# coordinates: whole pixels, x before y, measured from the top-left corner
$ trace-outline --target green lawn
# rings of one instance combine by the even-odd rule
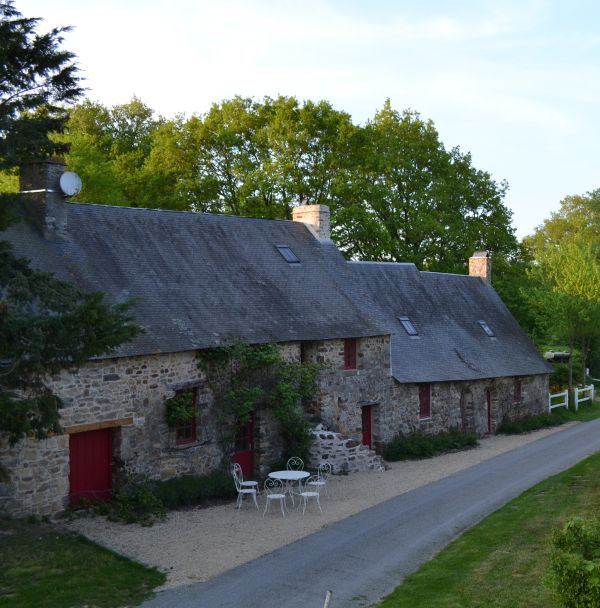
[[[405,582],[381,604],[380,608],[467,608],[471,607],[492,608],[559,608],[559,604],[544,581],[548,568],[549,551],[548,540],[552,529],[574,515],[587,516],[600,514],[600,452],[565,472],[542,482],[502,508],[465,533],[419,570],[406,578]]]
[[[165,575],[117,555],[77,535],[60,531],[54,525],[27,523],[23,521],[0,521],[0,608],[106,608],[137,605],[152,595],[152,590],[164,582]]]

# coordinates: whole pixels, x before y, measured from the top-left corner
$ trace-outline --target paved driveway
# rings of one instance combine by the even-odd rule
[[[407,574],[413,571],[463,531],[536,483],[569,467],[600,449],[600,419],[577,425],[494,458],[434,483],[404,494],[330,526],[321,531],[208,581],[161,592],[152,600],[144,604],[144,608],[223,608],[227,607],[262,608],[321,608],[327,589],[334,591],[331,608],[360,607],[372,604],[391,592]]]

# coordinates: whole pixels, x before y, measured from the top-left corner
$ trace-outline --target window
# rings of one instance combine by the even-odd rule
[[[412,322],[409,317],[399,317],[399,320],[406,332],[410,336],[415,336],[419,334],[415,326]]]
[[[279,252],[285,260],[287,262],[290,264],[299,264],[300,260],[291,249],[289,246],[280,245],[276,245],[276,247]]]
[[[348,338],[344,340],[344,369],[348,370],[357,368],[357,338]]]
[[[176,443],[178,445],[183,445],[193,443],[197,441],[196,422],[196,415],[189,421],[179,424],[175,427]],[[197,388],[194,388],[188,391],[195,410],[197,402]]]
[[[522,384],[521,379],[515,378],[513,381],[513,404],[521,403],[522,399]]]
[[[495,335],[493,331],[488,324],[484,321],[480,320],[479,323],[481,327],[488,337],[495,337]]]
[[[419,392],[420,414],[420,419],[426,419],[431,417],[431,401],[430,397],[431,393],[431,384],[419,384]]]

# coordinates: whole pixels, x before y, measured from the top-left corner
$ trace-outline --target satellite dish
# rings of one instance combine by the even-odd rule
[[[64,172],[61,176],[59,181],[60,187],[63,192],[67,196],[72,196],[76,195],[80,192],[82,187],[82,183],[80,177],[76,173],[72,172]]]

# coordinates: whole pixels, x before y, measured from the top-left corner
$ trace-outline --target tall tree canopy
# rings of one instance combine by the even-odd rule
[[[470,154],[463,154],[459,148],[445,149],[432,122],[423,120],[417,113],[409,111],[401,113],[394,110],[388,100],[372,121],[368,122],[360,134],[354,157],[338,186],[332,212],[335,238],[347,254],[358,259],[413,262],[421,269],[451,272],[464,272],[468,258],[476,249],[489,249],[495,257],[504,258],[518,254],[518,245],[511,225],[511,213],[503,202],[507,187],[505,183],[497,184],[488,173],[473,168]]]
[[[50,155],[64,148],[52,140],[48,134],[62,131],[68,115],[64,106],[80,97],[82,90],[73,54],[60,48],[63,38],[62,34],[70,28],[55,28],[45,33],[35,32],[40,19],[23,17],[15,8],[12,0],[0,0],[0,169],[11,168],[26,159]]]
[[[543,222],[532,235],[523,241],[533,262],[530,273],[532,289],[528,295],[532,312],[536,317],[537,332],[549,343],[561,343],[580,350],[583,369],[581,377],[585,382],[585,370],[589,354],[597,366],[599,361],[600,323],[600,189],[585,194],[569,196],[561,201],[560,209]]]
[[[464,273],[468,257],[477,249],[490,249],[498,261],[517,259],[521,253],[510,224],[512,215],[504,204],[506,183],[496,183],[489,174],[473,167],[470,155],[455,148],[446,151],[432,122],[423,120],[416,112],[398,113],[387,103],[366,126],[354,125],[349,114],[334,109],[328,102],[300,102],[292,96],[258,101],[239,97],[216,104],[204,115],[171,120],[155,119],[151,111],[138,100],[110,109],[87,102],[73,110],[66,138],[72,145],[68,164],[90,182],[80,198],[85,201],[225,213],[245,216],[290,219],[292,207],[303,202],[328,204],[331,208],[333,236],[348,258],[413,262],[423,269]],[[115,121],[115,113],[128,117],[126,121]],[[132,137],[130,125],[135,124],[137,137]]]
[[[128,313],[129,303],[110,305],[100,293],[87,294],[47,274],[31,269],[26,261],[15,257],[8,242],[0,240],[0,431],[13,443],[27,435],[42,437],[58,429],[60,399],[52,393],[48,379],[64,369],[79,366],[90,357],[107,353],[139,332]],[[33,158],[37,159],[64,149],[64,143],[55,141],[49,134],[62,130],[67,117],[65,104],[81,95],[73,54],[59,48],[65,28],[56,28],[43,35],[35,32],[39,19],[23,18],[9,1],[0,1],[0,168],[9,169]],[[10,176],[3,173],[0,177],[0,213],[16,203],[16,195],[6,193],[15,190]],[[10,218],[8,212],[0,214],[0,232],[8,227]]]

